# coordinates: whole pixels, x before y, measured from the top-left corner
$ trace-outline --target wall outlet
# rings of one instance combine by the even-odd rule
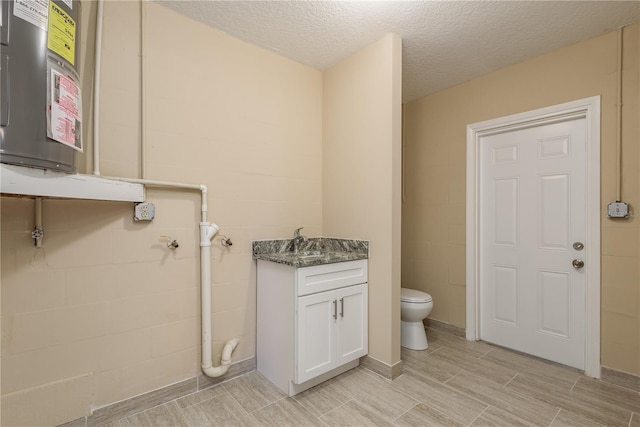
[[[155,208],[153,203],[145,202],[135,203],[134,212],[134,221],[150,221],[154,219],[155,215]]]
[[[629,207],[628,203],[616,201],[618,202],[613,202],[608,205],[608,216],[611,218],[629,218]]]

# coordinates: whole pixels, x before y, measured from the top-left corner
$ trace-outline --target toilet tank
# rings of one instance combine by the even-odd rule
[[[77,153],[82,151],[82,112],[79,76],[77,72],[80,58],[80,0],[26,1],[22,0],[8,1],[2,0],[0,8],[0,162],[4,163],[70,172],[77,172],[76,161]]]

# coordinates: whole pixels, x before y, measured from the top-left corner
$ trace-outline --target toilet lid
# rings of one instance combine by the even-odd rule
[[[408,302],[428,302],[432,301],[432,297],[427,293],[420,291],[412,289],[406,288],[401,288],[401,301]]]

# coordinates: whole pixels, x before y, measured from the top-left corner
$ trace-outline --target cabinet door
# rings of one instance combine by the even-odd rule
[[[296,377],[294,382],[299,384],[336,367],[335,358],[335,345],[334,332],[337,301],[335,291],[329,291],[298,298],[297,319]]]
[[[338,366],[368,354],[368,300],[367,295],[368,287],[367,283],[340,289],[336,291],[338,303],[338,319],[336,331],[337,353],[337,358],[336,362]]]

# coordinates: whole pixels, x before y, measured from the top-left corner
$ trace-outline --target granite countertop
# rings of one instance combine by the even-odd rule
[[[317,238],[309,238],[301,244],[297,253],[293,253],[293,239],[258,240],[252,242],[252,248],[253,258],[274,262],[298,268],[356,260],[368,259],[369,242],[364,240],[319,237]]]

